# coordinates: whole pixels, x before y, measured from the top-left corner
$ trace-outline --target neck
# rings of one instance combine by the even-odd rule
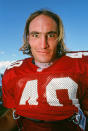
[[[42,69],[47,68],[53,64],[53,62],[43,63],[36,61],[35,60],[35,65]]]

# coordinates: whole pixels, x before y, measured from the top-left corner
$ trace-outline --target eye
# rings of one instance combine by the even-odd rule
[[[48,36],[50,38],[55,38],[56,36],[56,34],[54,33],[49,33]]]
[[[30,35],[33,37],[36,38],[40,37],[39,36],[39,34],[38,33],[34,33]]]
[[[35,38],[39,38],[40,36],[38,32],[31,32],[30,34],[30,38],[33,38],[31,39]]]

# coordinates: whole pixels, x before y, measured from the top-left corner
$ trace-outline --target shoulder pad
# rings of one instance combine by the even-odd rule
[[[15,62],[12,62],[9,66],[8,65],[6,69],[8,69],[6,70],[10,69],[14,67],[18,67],[22,65],[23,61],[24,60],[19,60]]]
[[[66,55],[67,56],[73,58],[79,58],[88,57],[88,51],[69,51],[71,52],[67,52]]]

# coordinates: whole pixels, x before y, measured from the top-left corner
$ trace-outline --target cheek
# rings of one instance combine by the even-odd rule
[[[55,51],[56,51],[58,42],[54,42],[56,43],[52,43],[51,46],[52,50]]]
[[[31,48],[35,47],[35,42],[30,40],[29,39],[29,44]]]
[[[29,44],[31,48],[36,48],[40,45],[38,40],[34,41],[36,40],[29,40]]]

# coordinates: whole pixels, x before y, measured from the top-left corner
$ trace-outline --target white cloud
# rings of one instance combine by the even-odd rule
[[[1,56],[2,55],[6,53],[4,51],[0,51]]]
[[[11,61],[0,61],[0,73],[4,73],[5,70],[7,66],[11,63],[13,62]]]
[[[13,58],[14,57],[18,56],[16,54],[12,54]]]

